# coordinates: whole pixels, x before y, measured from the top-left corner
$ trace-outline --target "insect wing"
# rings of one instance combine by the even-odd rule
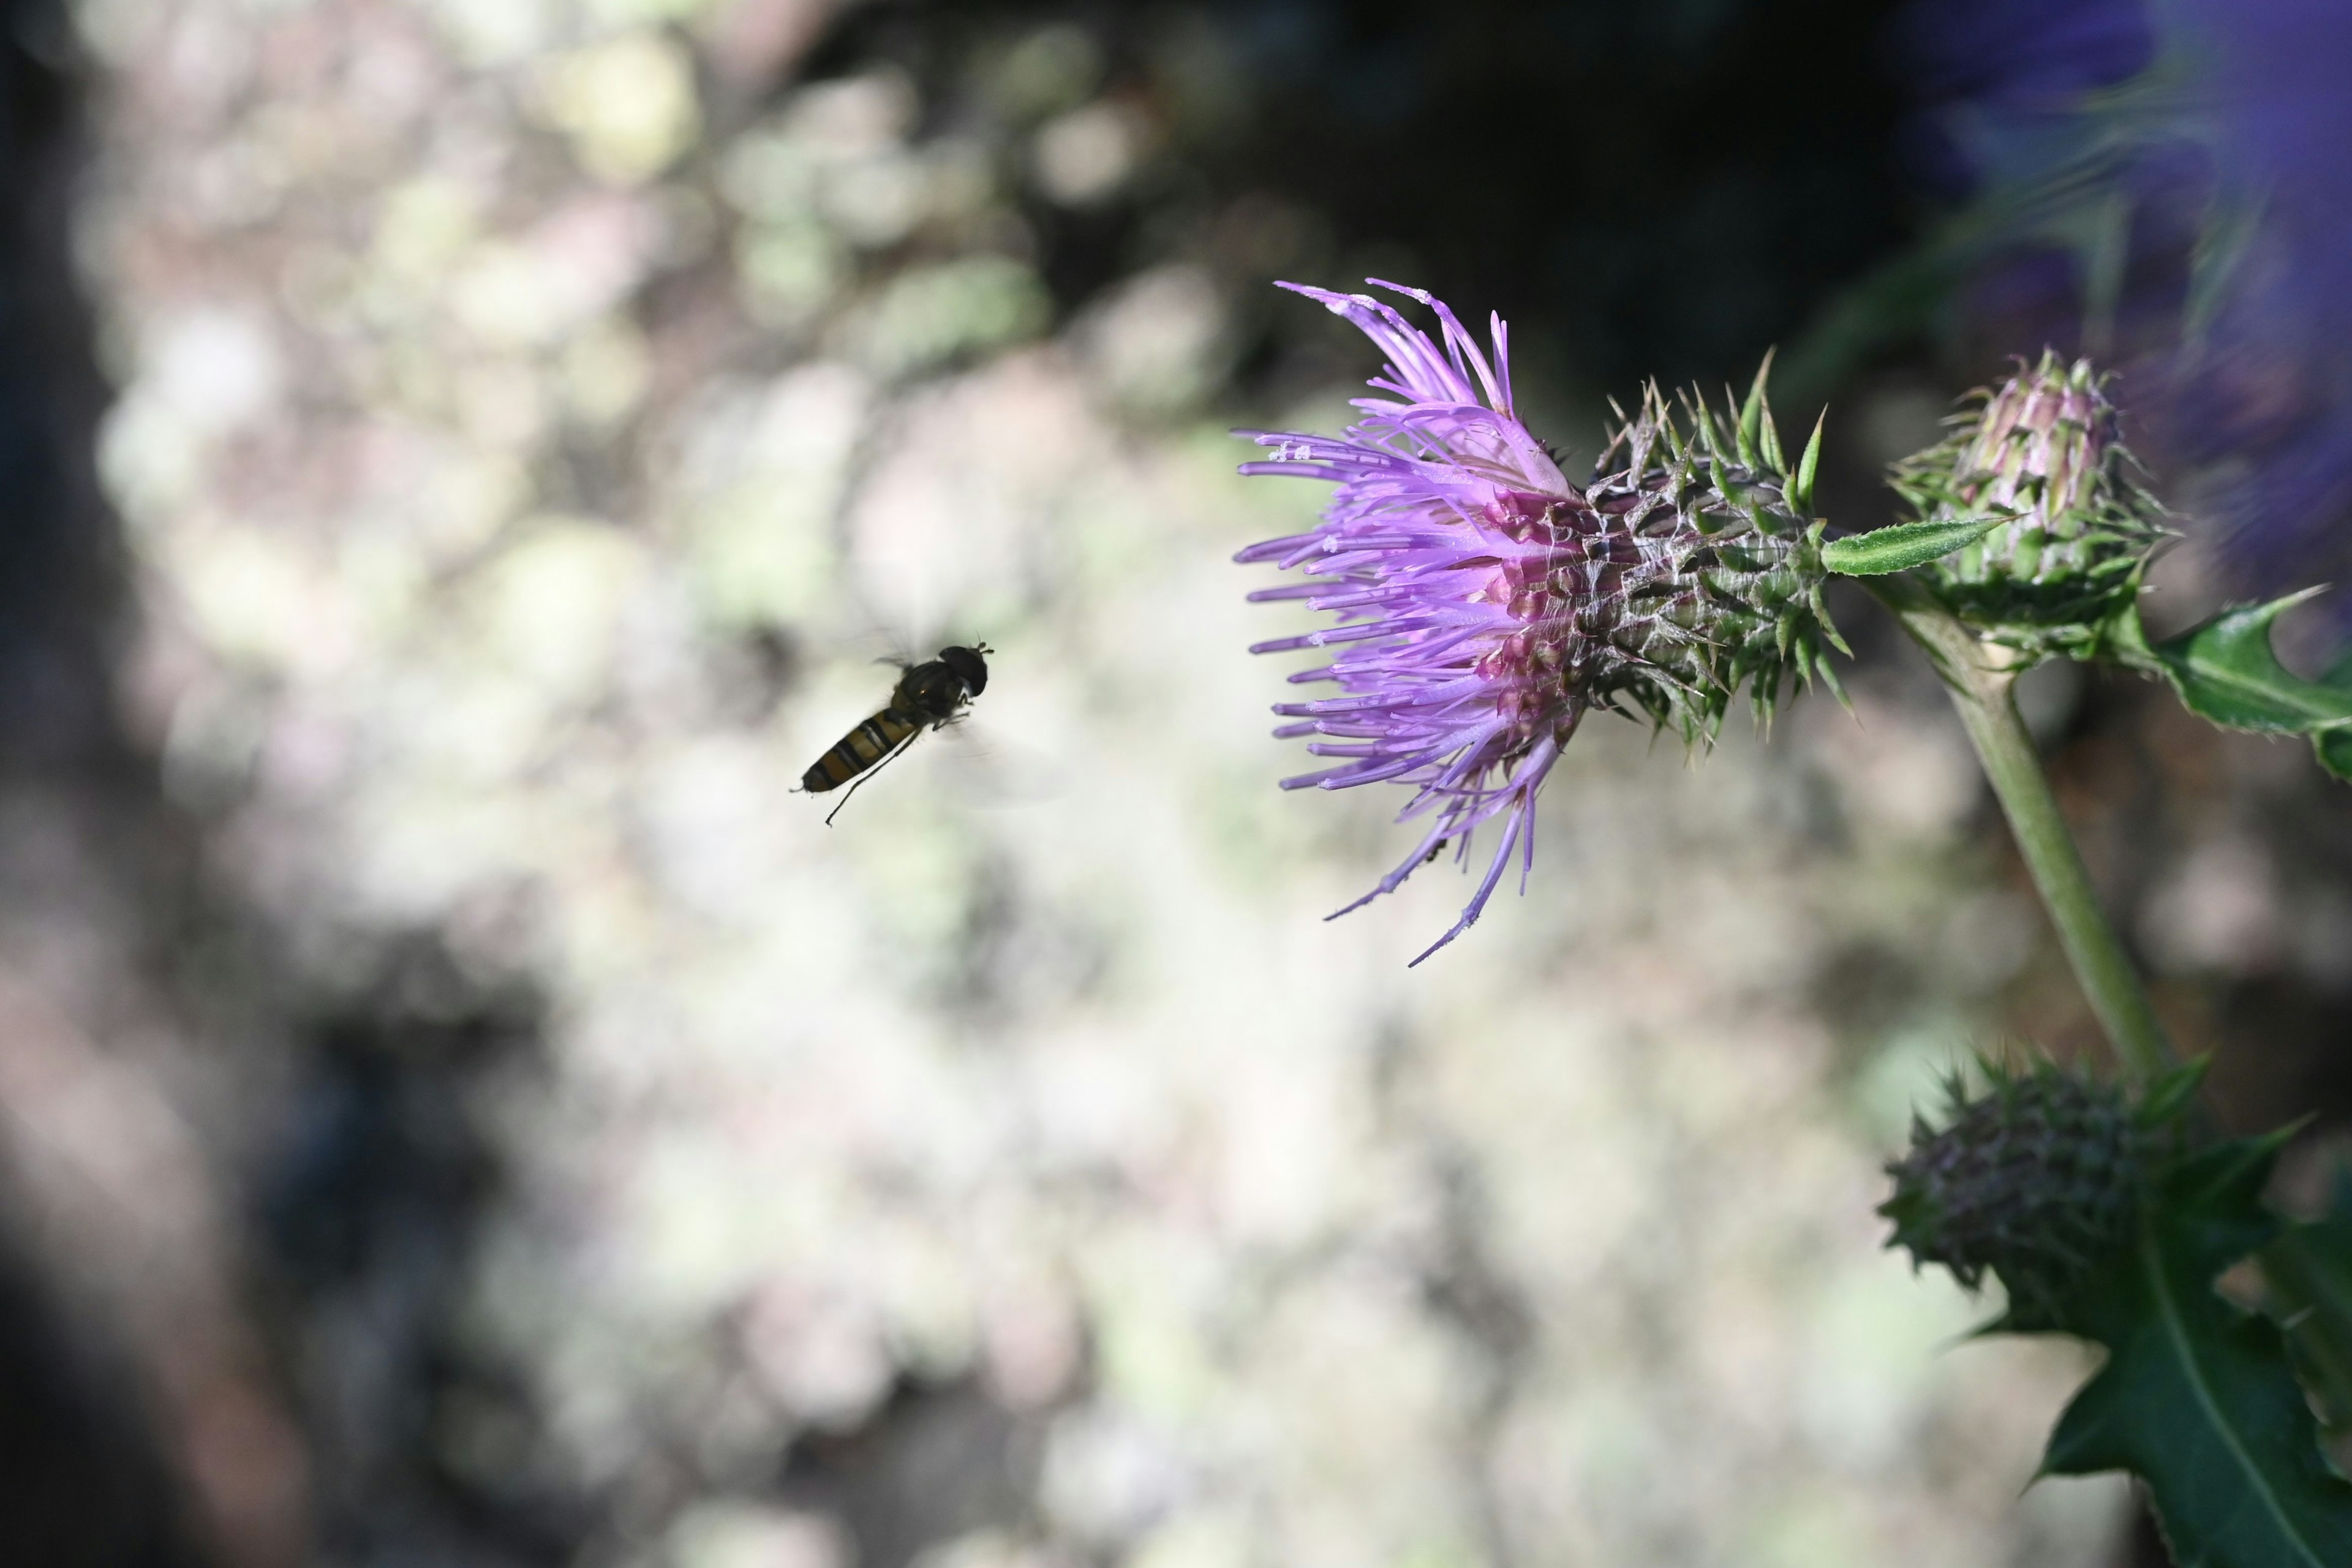
[[[1008,733],[1003,725],[974,719],[968,713],[940,727],[920,750],[929,753],[920,759],[925,771],[935,775],[942,792],[975,806],[996,809],[1048,804],[1067,795],[1069,773],[1051,754]]]

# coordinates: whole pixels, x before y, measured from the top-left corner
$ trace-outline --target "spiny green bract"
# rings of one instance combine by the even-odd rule
[[[1819,451],[1819,427],[1792,474],[1764,396],[1769,358],[1738,414],[1712,409],[1697,393],[1682,393],[1677,408],[1649,384],[1638,415],[1628,420],[1622,410],[1586,495],[1593,510],[1634,548],[1617,604],[1595,606],[1610,623],[1609,640],[1628,661],[1604,697],[1696,743],[1716,735],[1735,692],[1746,682],[1759,721],[1768,720],[1789,687],[1818,677],[1836,690],[1825,649],[1845,649],[1822,603],[1823,524],[1811,516],[1811,489]]]
[[[2148,1136],[2121,1091],[2047,1065],[2021,1073],[1988,1062],[1986,1092],[1969,1100],[1957,1077],[1948,1086],[1949,1104],[1940,1131],[1915,1118],[1910,1153],[1886,1167],[1895,1183],[1895,1194],[1877,1210],[1895,1224],[1889,1244],[1908,1248],[1917,1265],[1939,1263],[1973,1291],[1988,1269],[1998,1275],[2011,1300],[2006,1327],[2022,1330],[2052,1323],[2064,1297],[2094,1267],[2127,1240],[2146,1176]]]
[[[1923,520],[2006,513],[2011,518],[1973,544],[1922,570],[1951,609],[1983,636],[2038,660],[2054,655],[2088,658],[2100,653],[2112,618],[2133,605],[2148,553],[2164,536],[2158,506],[2130,477],[2133,462],[2119,438],[2116,412],[2089,360],[2066,363],[2046,349],[2040,362],[1999,386],[1971,393],[1948,439],[1892,467],[1889,481]]]

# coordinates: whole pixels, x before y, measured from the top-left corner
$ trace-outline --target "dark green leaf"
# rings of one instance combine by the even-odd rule
[[[2155,645],[2140,644],[2144,658],[2165,675],[2191,710],[2215,723],[2245,731],[2309,734],[2322,764],[2339,777],[2352,780],[2352,679],[2336,670],[2324,681],[2306,680],[2284,668],[2272,645],[2272,628],[2282,613],[2321,591],[2314,588],[2263,605],[2236,607],[2180,636]]]
[[[2004,514],[1956,520],[1936,520],[1889,526],[1865,533],[1828,542],[1822,548],[1822,563],[1831,574],[1850,576],[1880,576],[1916,567],[1965,547],[2009,519]]]
[[[2313,596],[2314,589],[2261,605],[2233,608],[2186,634],[2155,646],[2155,654],[2171,671],[2187,704],[2201,716],[2229,727],[2258,731],[2301,732],[2320,725],[2352,721],[2352,693],[2294,676],[2277,659],[2271,639],[2273,623],[2284,611]]]
[[[2135,1119],[2145,1128],[2163,1127],[2181,1116],[2202,1085],[2210,1065],[2210,1057],[2200,1057],[2166,1071],[2153,1081],[2142,1094],[2134,1109]]]
[[[2264,1248],[2261,1260],[2273,1310],[2286,1329],[2290,1344],[2332,1427],[2352,1427],[2352,1171],[2339,1171],[2330,1212],[2317,1223],[2294,1227]]]
[[[2105,1261],[2063,1307],[2056,1327],[2106,1347],[2107,1362],[2063,1414],[2043,1460],[2043,1473],[2071,1475],[2125,1469],[2147,1482],[2176,1563],[2182,1568],[2338,1568],[2352,1562],[2352,1485],[2330,1470],[2317,1445],[2317,1429],[2275,1323],[2236,1308],[2212,1289],[2218,1274],[2268,1239],[2277,1227],[2259,1201],[2282,1140],[2274,1137],[2231,1143],[2172,1162],[2152,1182],[2135,1244]]]
[[[2352,780],[2352,725],[2320,730],[2314,734],[2315,747],[2322,765],[2340,778]],[[2352,695],[2352,645],[2347,645],[2321,679],[2321,685],[2334,690]]]

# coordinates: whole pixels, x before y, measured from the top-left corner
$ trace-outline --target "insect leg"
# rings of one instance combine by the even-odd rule
[[[924,731],[919,727],[911,731],[888,752],[856,779],[824,819],[824,824],[829,826],[852,796],[893,760],[903,753]]]

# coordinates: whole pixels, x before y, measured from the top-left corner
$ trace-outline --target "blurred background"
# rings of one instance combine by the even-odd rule
[[[8,0],[0,129],[0,1558],[28,1564],[523,1568],[1548,1568],[1585,1563],[1944,1568],[2162,1562],[2121,1482],[2026,1481],[2084,1358],[2063,1342],[1966,1341],[1990,1309],[1882,1250],[1880,1163],[1955,1059],[2023,1037],[2094,1058],[2100,1047],[1935,683],[1864,599],[1842,600],[1853,709],[1812,698],[1691,766],[1628,726],[1591,728],[1555,776],[1531,889],[1411,973],[1466,890],[1446,867],[1327,925],[1399,852],[1391,797],[1279,794],[1299,755],[1265,734],[1285,668],[1244,647],[1296,628],[1230,552],[1311,519],[1320,488],[1235,479],[1234,424],[1336,426],[1371,351],[1270,280],[1396,277],[1510,319],[1523,412],[1577,466],[1643,377],[1741,382],[1776,342],[1785,424],[1831,405],[1822,505],[1846,527],[1886,518],[1880,467],[1931,440],[1951,395],[2046,342],[2105,358],[2186,536],[2160,574],[2159,620],[2334,576],[2352,559],[2352,27],[2319,6],[1771,0],[1101,5],[799,0]],[[2315,1174],[2352,1099],[2352,808],[2297,745],[2213,733],[2143,683],[2050,668],[2027,704],[2097,875],[2228,1119],[2250,1130],[2316,1110],[2285,1197]],[[799,773],[889,691],[888,657],[984,637],[998,652],[971,725],[921,743],[826,828]],[[2299,614],[2293,656],[2315,668],[2341,636],[2326,602]]]

